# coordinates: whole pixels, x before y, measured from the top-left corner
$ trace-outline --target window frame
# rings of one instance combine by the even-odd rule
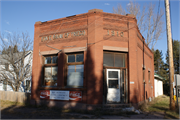
[[[65,69],[65,84],[64,85],[68,88],[83,88],[84,86],[84,53],[82,52],[76,52],[72,53],[66,53],[65,56],[66,54],[65,61],[66,66]],[[76,65],[83,65],[83,86],[69,86],[67,85],[68,75],[68,66],[70,66],[71,65],[75,65],[75,72],[76,70]],[[79,54],[83,54],[83,62],[76,62],[76,55],[78,55]],[[68,62],[68,56],[71,55],[75,55],[75,62]]]
[[[128,63],[127,58],[127,53],[125,52],[116,52],[112,51],[112,52],[107,51],[103,51],[103,67],[109,68],[113,67],[111,68],[127,68],[127,63],[128,65],[127,61]],[[125,57],[124,61],[125,63],[124,62],[125,66],[126,67],[115,67],[115,54],[123,54]],[[113,54],[113,66],[104,66],[104,53],[109,53]]]
[[[57,83],[58,79],[57,77],[56,86],[51,84],[51,83],[50,81],[50,85],[46,85],[45,76],[45,71],[46,73],[45,68],[47,67],[51,67],[51,76],[52,74],[52,67],[57,67],[57,74],[58,72],[58,54],[54,54],[50,55],[44,55],[43,58],[43,79],[42,86],[51,87],[57,87],[57,85],[58,81]],[[45,60],[47,57],[51,57],[51,63],[45,64]],[[57,58],[57,63],[52,63],[52,60],[54,59],[52,59],[55,55]],[[57,76],[58,78],[58,73]],[[52,79],[51,81],[53,81]]]

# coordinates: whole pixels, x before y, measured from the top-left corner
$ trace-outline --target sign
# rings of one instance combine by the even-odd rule
[[[43,99],[49,99],[50,95],[50,91],[48,90],[40,90],[40,98]]]
[[[73,37],[80,36],[85,36],[86,33],[85,30],[82,30],[78,31],[70,32],[59,34],[57,34],[46,36],[41,37],[41,42],[47,41],[50,40],[57,40],[65,38]]]
[[[70,91],[69,94],[69,100],[78,101],[82,101],[82,92],[80,91]]]
[[[134,82],[130,82],[130,84],[134,84]]]
[[[68,91],[54,90],[40,90],[40,99],[46,99],[61,100],[65,100],[78,101],[82,101],[82,92],[80,91]]]
[[[50,99],[63,100],[69,100],[69,91],[64,91],[54,90],[50,90]]]

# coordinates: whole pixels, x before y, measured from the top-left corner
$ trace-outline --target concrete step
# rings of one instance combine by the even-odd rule
[[[115,113],[113,112],[118,112],[122,111],[127,108],[130,108],[132,106],[129,104],[105,104],[104,106],[103,104],[102,110],[105,111],[112,113],[112,112]]]
[[[131,107],[131,105],[129,104],[105,104],[104,103],[103,108],[124,108]]]

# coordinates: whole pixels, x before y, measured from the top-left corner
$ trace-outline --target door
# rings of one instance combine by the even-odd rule
[[[107,78],[106,76],[107,80],[107,103],[119,103],[120,101],[120,70],[118,69],[107,69]]]

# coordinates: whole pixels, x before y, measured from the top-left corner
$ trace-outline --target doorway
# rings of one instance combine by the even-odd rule
[[[106,78],[107,84],[107,103],[119,103],[121,102],[120,95],[120,69],[105,69],[107,70],[106,72],[107,74],[106,73],[107,77],[106,75],[107,80]]]

